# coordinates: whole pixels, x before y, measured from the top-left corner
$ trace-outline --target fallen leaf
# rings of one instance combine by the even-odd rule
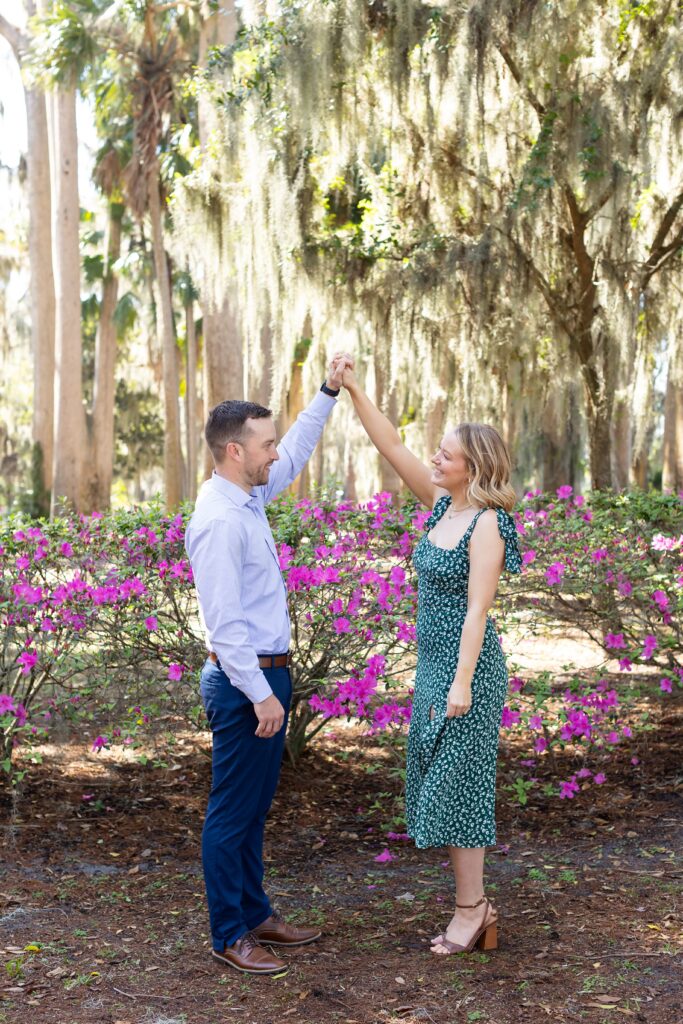
[[[396,976],[395,980],[397,984],[404,985],[405,983],[405,979],[400,976]]]

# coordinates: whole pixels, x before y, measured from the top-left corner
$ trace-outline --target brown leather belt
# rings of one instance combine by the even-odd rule
[[[270,655],[258,655],[259,668],[276,668],[289,667],[291,664],[291,654],[287,653],[286,654]],[[209,652],[208,657],[213,663],[220,666],[220,663],[216,652]]]

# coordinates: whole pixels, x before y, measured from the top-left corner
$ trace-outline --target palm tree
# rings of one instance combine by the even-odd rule
[[[50,168],[46,100],[45,94],[38,88],[29,86],[24,89],[27,120],[27,166],[29,221],[29,253],[31,328],[34,376],[33,385],[33,416],[32,429],[34,470],[33,479],[34,507],[36,512],[48,515],[52,482],[55,359],[54,350],[55,316],[55,295],[52,262]],[[0,13],[0,33],[9,43],[20,66],[25,65],[31,42],[30,33],[13,24]],[[31,18],[35,13],[34,0],[26,0],[26,14]]]

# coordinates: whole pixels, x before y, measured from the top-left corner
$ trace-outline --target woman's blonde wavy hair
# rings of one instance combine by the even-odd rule
[[[506,444],[496,429],[486,424],[472,423],[460,423],[452,430],[461,448],[466,461],[471,479],[468,489],[467,496],[470,503],[483,507],[501,508],[510,513],[516,502],[516,494],[510,482],[511,462],[509,451]]]

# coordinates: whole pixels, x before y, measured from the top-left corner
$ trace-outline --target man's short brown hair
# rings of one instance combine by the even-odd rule
[[[248,433],[245,422],[249,419],[257,419],[271,417],[272,411],[256,403],[237,400],[227,400],[220,403],[210,411],[205,430],[205,439],[214,459],[217,464],[223,461],[226,444],[232,442],[243,443]]]

